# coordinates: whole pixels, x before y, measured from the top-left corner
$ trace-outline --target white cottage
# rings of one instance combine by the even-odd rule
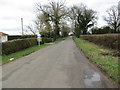
[[[8,34],[1,32],[0,33],[0,42],[4,42],[8,41]]]

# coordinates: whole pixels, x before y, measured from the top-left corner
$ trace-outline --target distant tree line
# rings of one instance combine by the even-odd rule
[[[96,27],[93,27],[91,30],[92,34],[104,34],[111,33],[115,33],[115,31],[108,26],[105,26],[100,28]]]
[[[47,4],[43,5],[41,3],[37,3],[36,6],[36,20],[34,22],[34,30],[32,26],[32,25],[27,26],[29,31],[31,31],[35,36],[36,32],[38,32],[43,36],[41,37],[54,38],[52,37],[56,38],[68,36],[68,35],[71,31],[77,37],[78,37],[82,34],[97,34],[114,33],[120,33],[119,27],[120,25],[119,20],[120,22],[120,18],[118,14],[118,10],[117,6],[114,6],[110,8],[107,12],[108,15],[104,17],[104,19],[108,24],[108,26],[100,27],[102,28],[95,27],[95,26],[97,22],[97,16],[96,14],[97,12],[91,9],[90,9],[86,6],[84,4],[74,5],[68,8],[65,4],[66,3],[61,1],[55,2],[56,1],[51,1]]]

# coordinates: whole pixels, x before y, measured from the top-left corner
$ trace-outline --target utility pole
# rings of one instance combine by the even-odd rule
[[[21,22],[22,30],[22,36],[24,34],[23,31],[23,18],[21,18]]]

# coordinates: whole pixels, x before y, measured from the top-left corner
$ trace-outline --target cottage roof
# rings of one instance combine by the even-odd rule
[[[0,35],[8,35],[8,34],[1,32],[0,31]]]

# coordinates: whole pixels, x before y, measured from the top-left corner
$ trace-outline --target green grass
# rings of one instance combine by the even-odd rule
[[[14,58],[12,61],[24,56],[29,54],[35,51],[40,49],[41,48],[42,48],[51,44],[52,43],[45,43],[47,44],[43,44],[39,46],[39,45],[34,46],[23,50],[19,51],[18,52],[7,55],[2,56],[2,59],[0,59],[0,63],[2,60],[2,64],[1,62],[0,65],[3,64],[5,64],[11,62],[10,59],[13,58]],[[56,43],[66,39],[68,37],[63,37],[65,38],[60,38],[55,41],[54,43]]]
[[[108,55],[103,55],[100,53],[111,52],[111,50],[106,49],[96,45],[87,41],[79,39],[75,37],[73,37],[74,40],[79,49],[83,51],[87,58],[88,56],[89,60],[90,60],[95,63],[97,63],[95,64],[109,75],[109,77],[110,77],[120,84],[120,74],[118,72],[119,70],[118,69],[120,64],[120,62],[118,66],[118,59],[119,58]]]

